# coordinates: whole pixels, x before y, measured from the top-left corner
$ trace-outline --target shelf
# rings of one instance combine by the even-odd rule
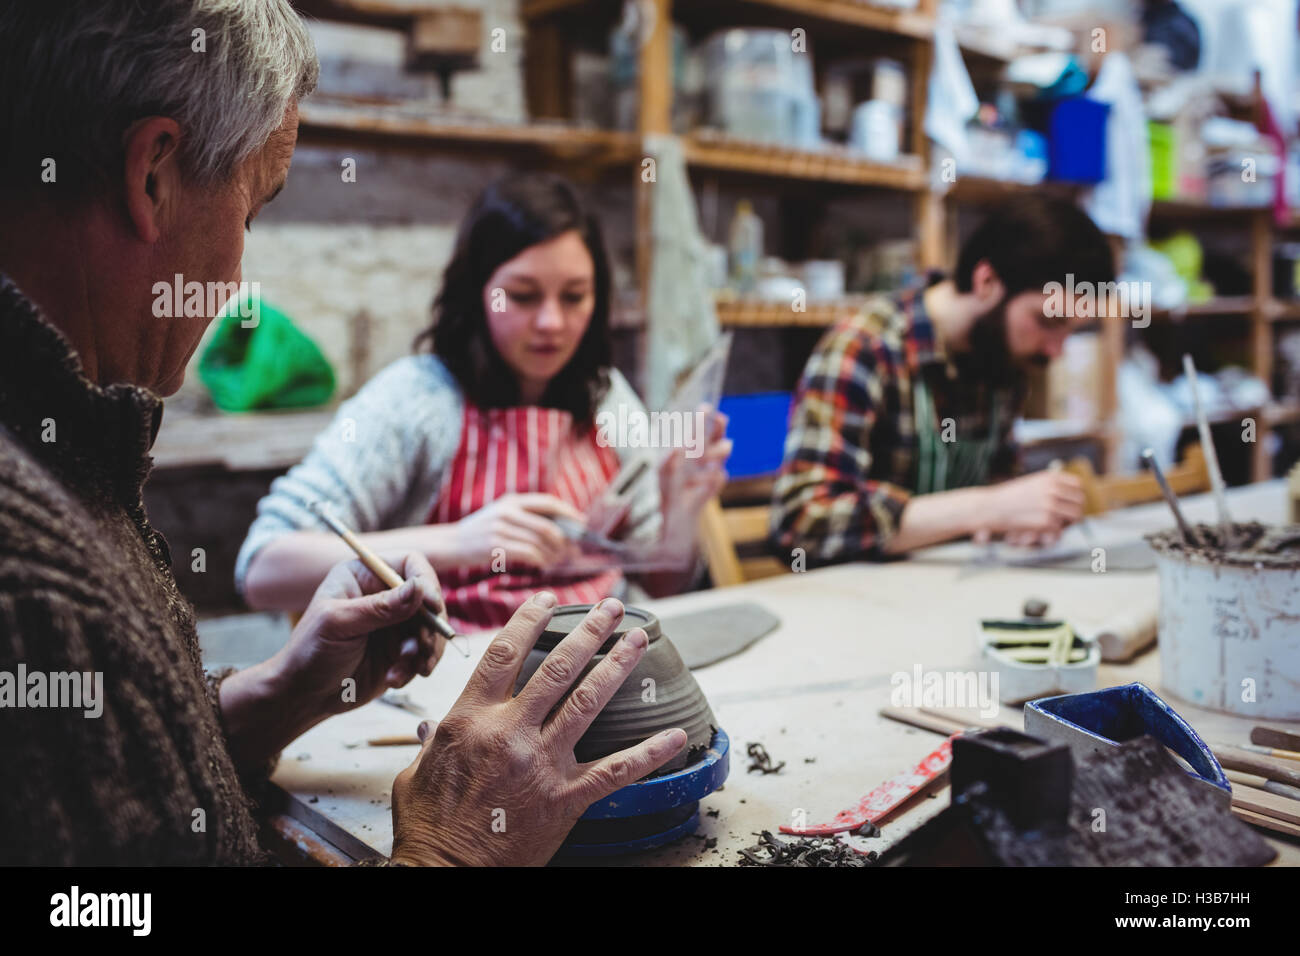
[[[1265,310],[1267,318],[1272,321],[1295,321],[1300,320],[1300,301],[1289,300],[1269,299]]]
[[[868,297],[862,296],[827,302],[809,302],[805,311],[796,313],[788,302],[751,299],[741,299],[716,302],[716,310],[720,324],[725,327],[766,327],[770,328],[793,327],[828,327],[860,306]]]
[[[1252,316],[1255,306],[1255,299],[1251,296],[1214,297],[1206,302],[1188,305],[1174,309],[1153,309],[1153,317],[1160,320],[1179,320],[1190,317],[1197,318],[1217,317],[1236,318],[1248,318]]]
[[[1022,419],[1017,422],[1013,430],[1014,439],[1020,448],[1027,449],[1070,443],[1090,441],[1103,442],[1107,437],[1107,428],[1101,423],[1083,423],[1066,420],[1042,419]]]
[[[418,17],[436,13],[446,8],[434,3],[392,2],[388,0],[294,0],[293,6],[300,15],[321,20],[407,31]]]
[[[759,23],[761,15],[807,18],[842,27],[854,27],[892,36],[926,40],[933,36],[934,18],[915,10],[896,10],[851,0],[706,0],[685,0],[674,6],[674,17],[690,20],[707,19],[736,24]],[[522,0],[519,16],[526,22],[560,14],[575,15],[614,11],[621,7],[621,0]]]
[[[1248,218],[1255,215],[1271,213],[1271,206],[1218,206],[1195,200],[1157,200],[1151,206],[1150,219],[1219,219]]]
[[[1272,403],[1264,408],[1263,415],[1266,423],[1270,428],[1300,423],[1300,402],[1286,401],[1288,402]]]
[[[685,153],[688,164],[696,167],[785,179],[818,181],[854,186],[911,191],[920,191],[926,187],[926,177],[919,157],[904,154],[894,163],[875,162],[838,147],[829,147],[824,150],[806,150],[766,143],[741,140],[708,131],[699,131],[687,139]]]
[[[973,205],[997,205],[1029,195],[1046,195],[1074,201],[1083,188],[1076,184],[1048,181],[1032,184],[986,177],[963,175],[959,174],[947,192],[943,194],[946,200]]]
[[[598,165],[631,163],[640,156],[638,138],[632,133],[580,128],[559,123],[499,124],[428,117],[388,107],[308,100],[300,105],[300,143],[314,145],[353,145],[360,141],[386,145],[403,145],[413,147],[495,151],[517,149],[539,152],[560,160],[589,162]]]

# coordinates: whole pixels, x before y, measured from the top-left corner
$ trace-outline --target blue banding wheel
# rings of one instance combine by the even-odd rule
[[[622,788],[590,806],[580,820],[603,820],[625,818],[658,813],[696,801],[718,789],[726,780],[729,770],[729,738],[720,727],[715,731],[709,747],[695,763],[671,774],[639,781]]]

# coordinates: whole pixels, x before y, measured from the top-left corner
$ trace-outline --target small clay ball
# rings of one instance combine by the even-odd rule
[[[1048,602],[1040,598],[1031,598],[1026,599],[1023,608],[1023,613],[1025,617],[1032,618],[1041,618],[1045,616],[1048,610],[1049,606]]]

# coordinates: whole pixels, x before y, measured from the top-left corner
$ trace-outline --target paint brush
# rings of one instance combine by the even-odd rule
[[[1185,544],[1189,546],[1195,546],[1197,542],[1183,516],[1177,500],[1162,471],[1155,459],[1154,452],[1150,447],[1142,451],[1142,459],[1152,471],[1163,495],[1173,513]]]
[[[358,539],[354,533],[334,517],[319,500],[309,504],[309,509],[352,548],[365,566],[390,588],[400,588],[405,582],[400,574]],[[457,636],[453,628],[430,608],[424,605],[418,615],[426,625],[446,640],[448,645],[456,646],[464,657],[469,657],[469,651],[453,643]]]
[[[1184,372],[1188,380],[1192,396],[1201,447],[1208,469],[1214,498],[1225,548],[1230,546],[1232,538],[1232,524],[1227,508],[1223,479],[1207,416],[1200,398],[1196,369],[1191,356],[1185,353],[1183,357]]]

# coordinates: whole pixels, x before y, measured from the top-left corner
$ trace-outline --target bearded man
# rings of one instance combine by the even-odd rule
[[[1095,318],[1093,309],[1060,291],[1096,289],[1114,280],[1113,258],[1107,239],[1083,211],[1065,201],[1036,197],[997,210],[964,243],[953,275],[932,275],[923,286],[892,296],[878,296],[831,328],[810,356],[796,393],[780,476],[775,485],[770,529],[773,546],[785,553],[801,547],[809,565],[885,557],[959,537],[1000,538],[1017,545],[1048,545],[1083,514],[1084,494],[1076,478],[1054,469],[1016,478],[1018,455],[1011,431],[1027,393],[1027,370],[1059,356],[1071,331]]]

